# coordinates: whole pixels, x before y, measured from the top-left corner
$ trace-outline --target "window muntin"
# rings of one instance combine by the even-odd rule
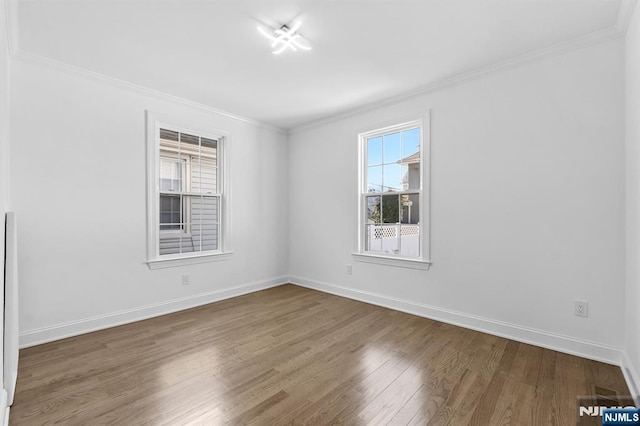
[[[219,146],[221,138],[206,137],[193,132],[183,132],[163,126],[158,128],[158,174],[157,195],[158,209],[157,214],[158,224],[156,229],[158,233],[157,255],[161,257],[174,256],[187,256],[194,253],[220,251],[221,210],[222,196],[220,182],[220,163]]]
[[[362,158],[362,172],[361,205],[363,214],[361,220],[361,253],[384,256],[419,259],[423,256],[422,245],[422,230],[421,213],[423,201],[422,189],[423,185],[422,160],[422,121],[417,121],[360,135]]]

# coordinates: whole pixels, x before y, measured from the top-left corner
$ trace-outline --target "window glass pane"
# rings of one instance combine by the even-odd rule
[[[382,234],[378,231],[381,229],[380,226],[372,224],[365,224],[365,250],[373,252],[382,252]]]
[[[420,190],[420,176],[421,174],[419,161],[413,163],[409,164],[406,170],[404,180],[405,180],[404,184],[405,184],[407,190]]]
[[[410,225],[400,225],[400,248],[399,253],[404,256],[414,257],[418,257],[420,254],[420,230],[419,225],[415,224]]]
[[[217,167],[215,166],[216,162],[208,158],[203,157],[199,159],[197,157],[193,157],[191,163],[191,192],[194,192],[208,194],[215,194],[217,191]]]
[[[184,196],[187,207],[190,212],[189,222],[194,223],[206,222],[211,223],[218,223],[218,201],[217,197],[211,197],[189,196]]]
[[[382,192],[382,166],[374,166],[368,168],[367,175],[367,192]]]
[[[161,195],[160,198],[160,209],[161,213],[167,211],[171,209],[171,197]],[[160,221],[163,222],[165,221]]]
[[[399,195],[383,195],[382,198],[382,213],[381,211],[382,218],[381,223],[399,223]]]
[[[180,208],[180,197],[171,195],[160,195],[160,230],[169,230],[180,229],[180,217],[181,213]]]
[[[201,151],[201,155],[204,160],[208,160],[212,166],[217,166],[217,141],[211,141],[207,143],[208,139],[203,138],[202,141]]]
[[[161,234],[159,244],[159,251],[160,255],[172,254],[176,254],[181,253],[180,233],[172,233],[170,234]]]
[[[420,145],[420,128],[415,128],[402,132],[402,159],[413,155],[419,155]]]
[[[160,181],[160,190],[163,191],[169,191],[180,192],[181,180],[177,179],[171,179],[161,178]]]
[[[200,156],[197,155],[193,156],[189,156],[187,162],[187,169],[185,174],[185,178],[187,182],[185,189],[189,192],[200,192],[200,188],[201,184],[200,180],[201,176],[201,170],[200,163],[201,161]]]
[[[219,197],[213,197],[189,196],[184,196],[185,201],[187,206],[186,210],[187,214],[185,222],[191,236],[191,244],[199,250],[213,250],[217,250],[218,246],[219,204]]]
[[[201,144],[202,148],[203,156],[206,156],[206,152],[215,152],[217,149],[217,140],[210,139],[206,138],[201,138]],[[211,149],[211,151],[207,151],[207,149]]]
[[[161,229],[168,229],[168,225],[164,225],[162,224],[172,223],[171,214],[170,212],[162,212],[161,211],[160,216]]]
[[[409,179],[408,172],[408,166],[407,166],[403,164],[399,167],[401,167],[401,173],[400,171],[401,177],[401,182],[402,190],[404,191],[408,190],[409,186],[408,177]]]
[[[218,231],[219,225],[216,223],[205,223],[201,225],[194,223],[194,231],[193,238],[198,244],[202,243],[202,250],[218,250]]]
[[[380,241],[380,252],[386,254],[398,254],[398,245],[399,243],[398,232],[400,225],[396,224],[384,224],[375,226],[374,237]]]
[[[200,143],[200,138],[197,136],[184,133],[180,133],[180,143],[183,144],[195,145],[197,147]]]
[[[188,134],[182,133],[180,135],[180,142],[177,148],[179,149],[181,158],[184,159],[191,157],[196,157],[200,156],[213,161],[217,161],[217,141]]]
[[[418,224],[420,215],[419,206],[419,194],[405,194],[401,196],[401,205],[402,213],[401,215],[402,223],[411,224]]]
[[[398,131],[398,133],[393,133],[388,135],[384,135],[383,140],[383,160],[384,164],[389,164],[398,162],[401,158],[401,135]]]
[[[180,191],[182,184],[182,170],[181,163],[177,159],[161,158],[160,161],[160,191]]]
[[[400,191],[403,189],[402,182],[402,167],[398,164],[393,164],[389,165],[383,165],[383,191]]]
[[[371,196],[366,198],[367,202],[367,223],[380,223],[380,196]]]
[[[420,189],[420,128],[416,128],[402,132],[402,158],[400,162],[405,169],[403,169],[403,184],[404,190]]]
[[[179,139],[179,132],[169,130],[165,129],[160,129],[160,135],[161,143],[164,141],[168,142],[169,141],[177,142]]]
[[[371,252],[377,252],[383,254],[397,254],[401,252],[399,248],[400,244],[399,233],[401,233],[401,225],[393,224],[383,224],[377,225],[371,224],[367,224],[365,230],[365,250]],[[410,246],[407,251],[411,248]]]
[[[367,144],[367,154],[368,156],[367,163],[369,166],[382,164],[382,137],[368,139]]]

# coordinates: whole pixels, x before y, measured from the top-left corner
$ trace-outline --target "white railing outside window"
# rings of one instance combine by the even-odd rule
[[[419,256],[420,244],[420,225],[415,225],[397,223],[399,224],[367,224],[366,239],[367,237],[366,246],[372,251],[394,255],[400,255],[406,257],[415,257]]]

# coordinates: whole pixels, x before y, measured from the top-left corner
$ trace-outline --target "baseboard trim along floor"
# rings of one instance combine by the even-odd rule
[[[134,322],[172,313],[199,306],[282,285],[288,283],[288,277],[282,276],[267,280],[223,289],[145,306],[92,317],[27,331],[20,333],[20,347],[24,348],[78,335]]]
[[[446,323],[577,356],[620,366],[629,388],[640,405],[638,384],[640,380],[632,364],[622,349],[572,337],[446,309],[365,291],[356,290],[332,284],[324,283],[297,276],[280,276],[272,279],[214,291],[136,308],[27,331],[20,334],[20,347],[23,348],[159,316],[290,283],[303,287],[384,307]]]
[[[500,321],[424,304],[387,296],[370,292],[365,292],[331,284],[319,282],[296,276],[291,276],[289,281],[294,284],[308,288],[380,306],[455,325],[541,347],[615,365],[622,366],[622,349],[593,342]]]
[[[619,367],[520,342],[324,292],[289,284],[154,318],[22,350],[17,390],[11,413],[12,426],[43,424],[377,424],[515,424],[520,425],[577,424],[579,404],[591,407],[600,393],[616,404],[630,406],[628,386]]]

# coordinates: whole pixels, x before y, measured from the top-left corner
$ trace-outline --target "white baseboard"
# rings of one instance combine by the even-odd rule
[[[8,426],[9,414],[10,407],[8,406],[7,405],[7,393],[6,391],[3,387],[1,392],[0,399],[0,425],[7,426]]]
[[[294,284],[304,287],[372,304],[466,328],[529,344],[615,365],[622,366],[622,349],[598,343],[496,320],[441,308],[364,291],[351,289],[341,286],[313,281],[302,277],[290,276],[289,281]]]
[[[21,332],[19,337],[21,348],[32,346],[95,331],[125,324],[171,313],[250,293],[282,285],[288,283],[288,277],[284,276],[267,280],[201,294],[140,307],[97,316],[27,331]]]
[[[621,367],[624,376],[630,391],[635,401],[636,407],[640,407],[640,375],[638,375],[638,372],[631,361],[626,351],[623,354],[623,361]]]
[[[392,309],[462,327],[590,359],[620,366],[632,394],[636,400],[636,404],[640,407],[640,376],[622,349],[594,342],[500,321],[388,296],[315,281],[295,276],[283,276],[264,281],[252,283],[141,307],[27,331],[20,334],[20,347],[23,348],[112,327],[163,315],[290,283],[312,289]],[[7,425],[9,408],[6,404],[6,392],[3,388],[0,404],[0,425]]]

